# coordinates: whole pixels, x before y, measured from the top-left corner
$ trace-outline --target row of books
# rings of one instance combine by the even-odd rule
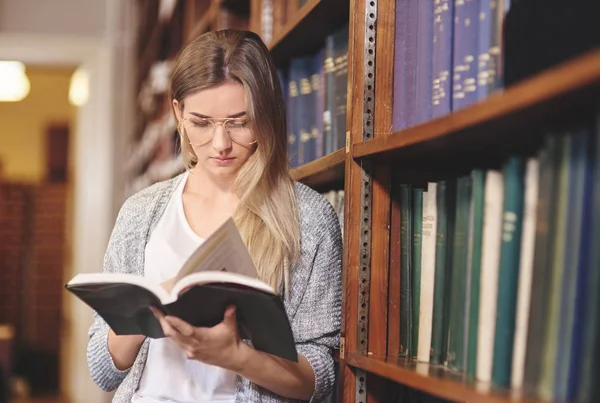
[[[348,73],[348,25],[346,24],[326,38],[324,47],[314,54],[292,58],[287,68],[278,70],[285,96],[288,130],[288,156],[292,167],[300,166],[345,147],[347,87]]]
[[[502,29],[505,16],[510,6],[510,0],[396,0],[396,10],[394,54],[393,114],[392,131],[398,131],[450,113],[484,99],[493,91],[502,87]]]
[[[401,212],[401,294],[400,341],[402,353],[417,360],[445,366],[485,385],[512,389],[530,395],[556,401],[592,401],[600,390],[600,298],[600,127],[599,120],[548,135],[533,155],[510,155],[501,167],[474,170],[456,178],[427,183],[423,186],[412,184],[399,184],[399,201]]]

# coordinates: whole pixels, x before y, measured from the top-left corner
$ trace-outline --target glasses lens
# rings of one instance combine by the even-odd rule
[[[247,121],[241,119],[227,120],[225,124],[225,129],[233,141],[238,143],[245,144],[249,144],[253,142],[252,134],[248,126]]]
[[[216,126],[222,125],[232,141],[242,145],[252,144],[254,141],[252,133],[246,120],[242,119],[233,119],[220,122],[216,122],[206,119],[189,119],[184,122],[185,129],[191,142],[197,144],[204,144],[212,140]]]

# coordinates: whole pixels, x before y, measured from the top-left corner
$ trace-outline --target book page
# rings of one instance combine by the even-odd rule
[[[207,271],[225,271],[244,275],[253,278],[258,278],[258,274],[247,249],[232,218],[230,218],[205,241],[191,256],[180,270],[176,278],[175,282],[192,273]]]

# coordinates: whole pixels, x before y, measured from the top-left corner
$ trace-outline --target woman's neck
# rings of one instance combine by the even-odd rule
[[[187,191],[200,195],[207,196],[215,200],[238,198],[235,189],[235,177],[219,177],[211,175],[207,172],[197,168],[193,168],[190,172],[186,186]]]

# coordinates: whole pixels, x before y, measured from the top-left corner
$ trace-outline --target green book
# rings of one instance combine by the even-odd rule
[[[468,299],[467,281],[468,247],[470,214],[471,184],[469,176],[459,177],[457,184],[455,209],[456,215],[453,244],[451,292],[450,301],[450,319],[448,359],[448,368],[460,372],[464,371],[465,355],[466,350],[465,346],[466,336],[465,331],[467,303]]]
[[[486,174],[484,170],[476,169],[471,173],[472,186],[471,203],[472,207],[471,211],[470,246],[470,298],[468,318],[467,353],[466,372],[469,379],[475,379],[476,373],[478,324],[479,312],[480,282],[481,269],[484,202],[485,176]]]
[[[496,386],[508,388],[511,382],[511,375],[518,286],[522,224],[524,201],[524,161],[522,157],[513,156],[508,159],[503,168],[504,178],[504,191],[502,234],[498,283],[497,309],[492,372],[492,381]]]
[[[423,189],[413,189],[412,220],[413,239],[412,252],[412,331],[409,356],[416,359],[418,352],[419,326],[420,299],[421,277],[421,258],[422,244],[421,240],[422,236],[422,222],[423,218],[422,214],[423,206]]]
[[[560,150],[560,160],[558,170],[557,200],[554,214],[556,222],[553,229],[551,250],[552,256],[547,273],[549,277],[548,284],[548,295],[544,327],[544,338],[541,353],[541,362],[538,392],[541,397],[547,400],[552,400],[554,395],[554,388],[556,369],[557,349],[565,346],[559,346],[558,340],[560,324],[559,320],[561,301],[562,280],[563,276],[566,242],[568,196],[570,191],[569,179],[570,175],[570,151],[571,147],[570,136],[566,135],[559,138]]]
[[[411,279],[412,267],[412,203],[412,186],[409,184],[400,184],[400,191],[401,225],[401,235],[400,239],[401,245],[401,254],[400,259],[401,263],[400,294],[400,356],[408,356],[411,349],[412,321],[411,296],[412,292],[412,283]]]
[[[433,318],[432,323],[432,340],[431,345],[432,351],[431,364],[444,364],[446,360],[448,344],[450,295],[451,277],[451,261],[452,255],[451,250],[453,237],[455,200],[455,181],[450,180],[438,182],[436,202],[437,206],[436,245]]]

